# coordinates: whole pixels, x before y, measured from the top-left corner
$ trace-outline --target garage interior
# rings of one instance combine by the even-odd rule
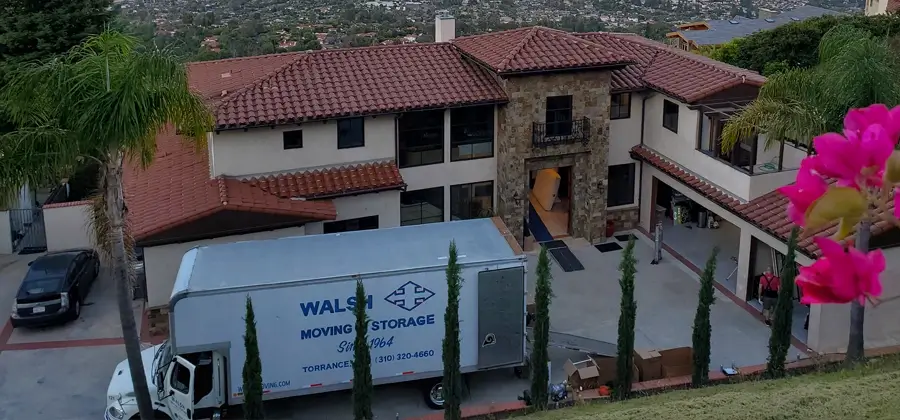
[[[661,221],[663,226],[663,242],[702,270],[714,248],[719,246],[719,253],[717,257],[716,280],[732,292],[737,291],[737,273],[740,238],[740,229],[687,197],[658,179],[653,180],[657,184],[655,202],[656,220]]]

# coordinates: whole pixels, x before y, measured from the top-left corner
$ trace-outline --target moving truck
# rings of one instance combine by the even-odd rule
[[[322,235],[315,235],[202,246],[190,250],[183,256],[169,304],[169,340],[141,352],[157,417],[176,419],[218,418],[229,405],[242,404],[246,296],[252,298],[263,372],[264,399],[268,400],[349,389],[351,385],[355,318],[352,309],[358,304],[365,304],[371,322],[367,332],[371,350],[372,374],[376,385],[419,380],[429,406],[441,408],[443,318],[447,302],[446,267],[450,242],[455,240],[463,281],[459,306],[462,373],[505,368],[521,369],[526,359],[526,258],[499,218],[492,218]],[[117,365],[108,388],[106,418],[112,420],[139,418],[127,361]],[[365,302],[355,302],[356,279],[363,281],[367,296]]]

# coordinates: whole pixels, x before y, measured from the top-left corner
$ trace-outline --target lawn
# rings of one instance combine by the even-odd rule
[[[900,419],[900,358],[894,358],[872,360],[869,365],[852,370],[804,375],[775,381],[756,381],[738,384],[716,386],[698,390],[676,391],[619,403],[582,405],[577,407],[527,415],[528,420],[602,420],[606,419],[627,420],[665,419],[669,420],[804,419]]]

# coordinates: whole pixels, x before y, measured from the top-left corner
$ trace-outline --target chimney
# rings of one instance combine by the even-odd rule
[[[448,42],[455,38],[455,18],[446,10],[439,10],[435,22],[435,42]]]

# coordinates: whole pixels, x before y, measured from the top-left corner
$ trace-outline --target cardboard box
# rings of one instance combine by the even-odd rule
[[[691,347],[681,347],[679,348],[669,349],[660,351],[662,367],[662,376],[666,378],[689,375],[692,373],[693,359],[693,351]]]
[[[588,361],[574,362],[568,359],[564,365],[564,371],[566,372],[568,383],[575,389],[594,389],[604,384],[599,382],[600,375],[596,365],[590,360]]]
[[[640,380],[645,381],[661,379],[662,377],[662,356],[657,350],[637,349],[634,352],[634,362],[640,373]]]

